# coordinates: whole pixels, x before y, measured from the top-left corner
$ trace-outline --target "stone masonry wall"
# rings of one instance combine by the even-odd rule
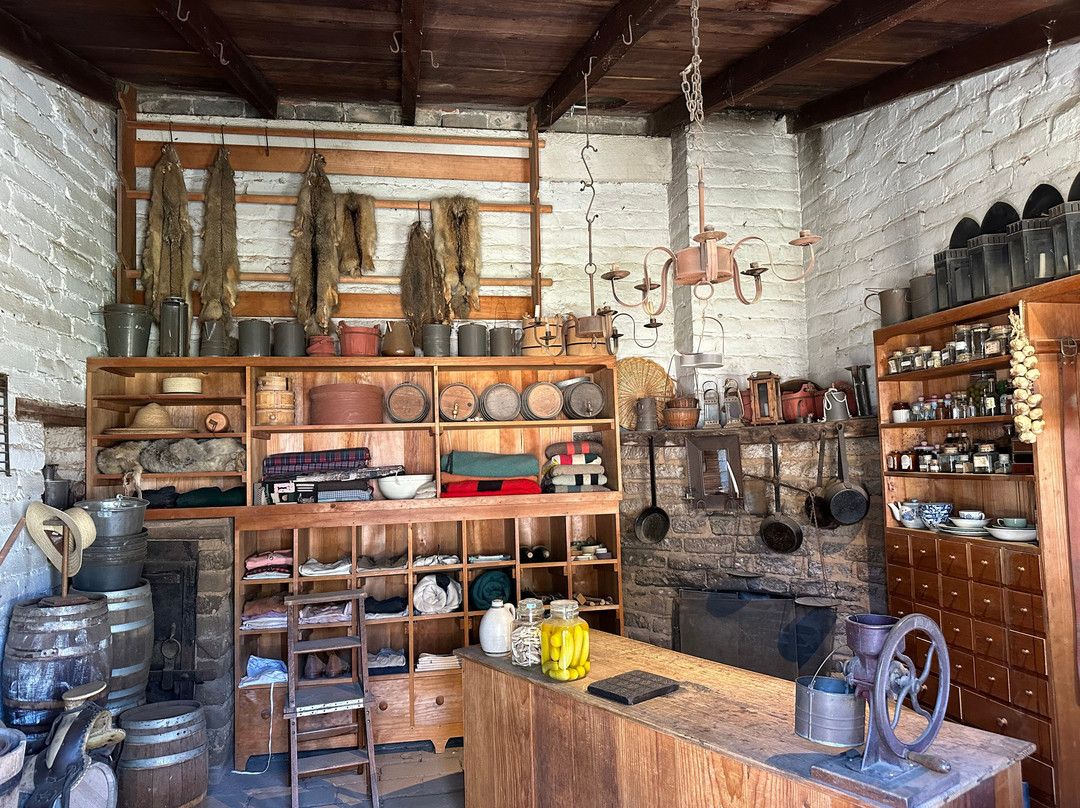
[[[884,612],[886,605],[879,443],[876,436],[847,439],[851,477],[865,485],[871,496],[869,516],[854,525],[827,530],[811,527],[803,511],[803,491],[782,488],[783,511],[803,527],[804,541],[799,551],[782,555],[766,548],[757,533],[764,515],[772,512],[772,486],[759,479],[745,480],[745,511],[738,514],[709,514],[692,508],[684,496],[688,483],[685,446],[682,432],[655,432],[658,503],[671,517],[671,531],[660,544],[643,544],[634,534],[634,519],[649,502],[648,433],[625,432],[622,439],[622,465],[624,500],[621,504],[625,636],[671,648],[675,598],[679,589],[742,589],[779,594],[824,596],[838,601],[837,616],[869,611]],[[781,480],[806,491],[816,483],[818,441],[788,442],[783,435],[786,427],[775,427],[780,436]],[[771,449],[765,427],[741,430],[741,455],[744,474],[771,478]],[[825,480],[836,471],[836,445],[834,439],[826,445]],[[760,573],[758,578],[731,577],[730,571]]]

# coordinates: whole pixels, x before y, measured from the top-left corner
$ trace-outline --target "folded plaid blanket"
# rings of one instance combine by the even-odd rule
[[[533,494],[541,493],[540,487],[535,481],[527,479],[479,479],[447,483],[443,484],[443,497],[464,497]]]
[[[572,441],[570,442],[562,442],[549,445],[545,451],[545,455],[549,458],[562,454],[599,454],[602,448],[601,443],[594,441]]]
[[[356,447],[341,449],[306,452],[281,453],[268,456],[263,461],[263,477],[321,471],[347,470],[365,467],[371,458],[370,450],[366,447]]]
[[[596,464],[554,465],[545,466],[544,473],[545,476],[556,476],[600,474],[606,474],[603,464],[596,463]]]
[[[598,463],[602,462],[600,454],[596,453],[590,453],[588,454],[559,454],[549,457],[547,465],[554,465],[558,464],[562,465]]]
[[[605,474],[577,474],[575,475],[553,475],[546,478],[546,481],[553,485],[604,485],[608,482]]]
[[[611,490],[601,485],[555,485],[545,482],[542,487],[542,493],[548,494],[549,493],[561,494],[570,493],[592,493],[607,492]]]

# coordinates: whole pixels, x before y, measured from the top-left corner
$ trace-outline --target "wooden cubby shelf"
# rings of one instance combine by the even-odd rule
[[[1010,363],[1010,356],[999,356],[962,363],[958,363],[930,369],[894,374],[885,374],[878,377],[878,382],[916,382],[953,377],[957,377],[979,371],[998,370],[1008,368]]]
[[[1034,475],[1030,474],[956,473],[897,472],[893,471],[886,471],[883,476],[891,478],[919,478],[941,480],[969,480],[988,481],[992,480],[1007,481],[1034,481]]]
[[[880,429],[937,429],[948,430],[956,427],[975,426],[986,424],[1008,424],[1012,422],[1012,416],[991,416],[955,419],[944,419],[898,423],[879,423]]]

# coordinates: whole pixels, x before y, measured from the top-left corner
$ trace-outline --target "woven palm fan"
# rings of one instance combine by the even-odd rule
[[[673,396],[675,384],[662,367],[654,361],[639,357],[629,357],[618,361],[616,366],[618,382],[618,412],[620,425],[628,429],[634,429],[638,420],[635,411],[636,400],[643,397],[652,396],[656,398],[657,419],[659,425],[663,424],[663,407],[665,402]]]

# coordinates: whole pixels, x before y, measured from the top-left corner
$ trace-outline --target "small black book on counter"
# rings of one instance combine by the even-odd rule
[[[632,705],[660,696],[669,694],[679,689],[679,682],[654,674],[639,670],[634,670],[588,684],[587,692],[623,704]]]

